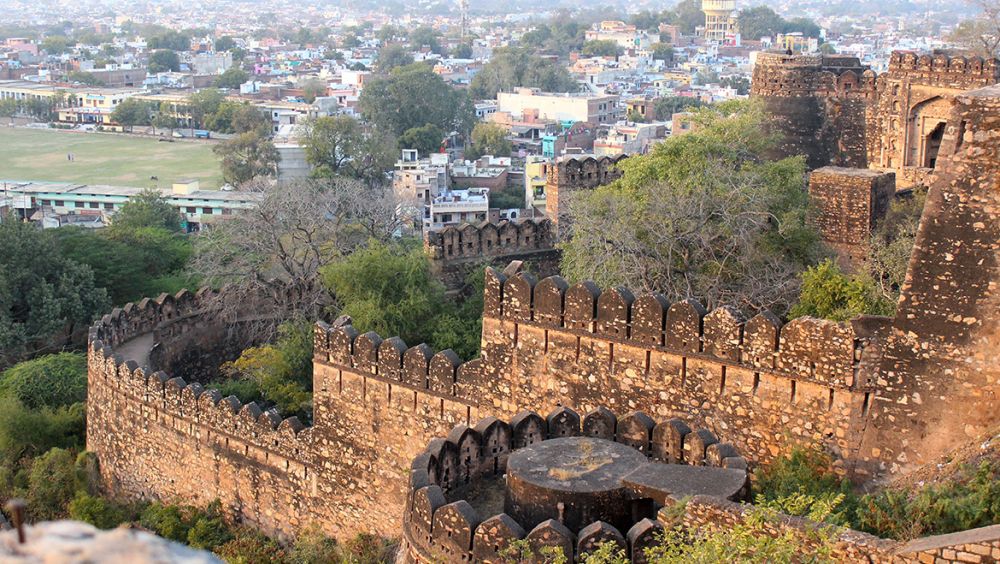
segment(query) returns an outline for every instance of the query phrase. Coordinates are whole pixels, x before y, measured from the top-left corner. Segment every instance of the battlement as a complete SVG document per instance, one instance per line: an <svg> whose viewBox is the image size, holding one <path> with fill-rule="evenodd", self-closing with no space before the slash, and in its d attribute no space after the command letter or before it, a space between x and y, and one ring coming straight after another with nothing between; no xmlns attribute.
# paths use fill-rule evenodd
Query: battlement
<svg viewBox="0 0 1000 564"><path fill-rule="evenodd" d="M752 73L751 90L752 95L764 97L837 97L868 98L876 92L876 75L869 67L862 65L857 57L841 56L774 53L767 52L758 54Z"/></svg>
<svg viewBox="0 0 1000 564"><path fill-rule="evenodd" d="M352 326L331 327L322 321L315 324L314 358L316 362L353 371L366 376L443 396L458 396L472 398L476 397L476 385L481 379L480 361L476 359L464 363L452 349L436 352L424 343L409 348L400 337L383 338L374 332L360 333Z"/></svg>
<svg viewBox="0 0 1000 564"><path fill-rule="evenodd" d="M927 53L920 53L913 51L894 51L890 57L887 77L896 79L905 77L924 85L937 85L962 88L973 88L989 86L1000 82L1000 64L996 59L970 56L953 55L941 52Z"/></svg>
<svg viewBox="0 0 1000 564"><path fill-rule="evenodd" d="M510 498L514 481L507 463L523 449L544 444L557 449L571 446L546 442L575 436L617 442L637 451L636 462L640 467L642 459L677 465L729 469L729 473L710 469L682 471L683 476L703 475L740 500L747 494L747 463L733 445L722 442L708 429L693 429L679 418L656 422L644 412L632 412L620 418L602 406L582 416L572 409L560 407L543 417L532 411L521 411L508 422L492 417L482 419L474 426L458 425L444 438L432 439L426 449L412 460L404 519L404 562L500 562L505 549L514 541L526 539L536 553L543 547L555 547L563 551L569 561L595 549L601 543L611 541L625 549L635 562L643 562L644 549L652 545L663 528L655 519L656 508L663 506L670 494L656 490L658 482L627 475L622 483L639 498L653 498L641 507L624 500L628 515L623 515L624 532L607 522L588 517L591 511L608 513L608 505L618 501L612 493L601 495L597 506L591 507L590 491L574 492L571 485L556 493L574 498L573 508L558 508L559 500L534 489L509 505L516 513L540 513L528 522L519 522L515 517L485 500L495 496L483 492L507 490ZM577 527L568 519L542 518L564 512L584 517ZM575 480L583 480L593 469L589 464ZM671 485L671 493L686 486L681 479ZM587 452L601 441L584 445ZM560 489L569 482L559 481Z"/></svg>
<svg viewBox="0 0 1000 564"><path fill-rule="evenodd" d="M869 318L850 323L840 323L807 317L795 319L784 325L771 312L762 312L747 321L736 309L724 307L708 312L696 301L687 300L671 304L660 294L635 295L626 288L599 289L593 282L582 282L571 286L561 277L553 276L537 282L531 274L521 274L508 278L491 268L486 277L484 317L583 334L644 348L675 352L686 357L706 358L731 365L742 365L757 371L767 371L842 389L868 389L873 383L863 380L859 369L868 347L876 345L889 319Z"/></svg>
<svg viewBox="0 0 1000 564"><path fill-rule="evenodd" d="M502 221L498 223L484 222L477 225L467 224L424 233L424 247L431 259L438 261L474 260L493 257L519 254L552 249L554 244L554 236L551 223L547 218L516 221Z"/></svg>

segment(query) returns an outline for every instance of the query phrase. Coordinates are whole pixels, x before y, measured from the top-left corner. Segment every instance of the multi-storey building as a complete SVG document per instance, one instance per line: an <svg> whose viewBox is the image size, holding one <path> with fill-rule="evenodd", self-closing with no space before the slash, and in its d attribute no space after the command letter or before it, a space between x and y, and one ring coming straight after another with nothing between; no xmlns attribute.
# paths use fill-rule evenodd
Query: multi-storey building
<svg viewBox="0 0 1000 564"><path fill-rule="evenodd" d="M513 116L529 116L539 119L566 122L584 122L592 124L600 124L613 123L622 117L618 95L578 93L546 93L536 88L518 88L513 92L502 92L498 94L498 112L505 112Z"/></svg>

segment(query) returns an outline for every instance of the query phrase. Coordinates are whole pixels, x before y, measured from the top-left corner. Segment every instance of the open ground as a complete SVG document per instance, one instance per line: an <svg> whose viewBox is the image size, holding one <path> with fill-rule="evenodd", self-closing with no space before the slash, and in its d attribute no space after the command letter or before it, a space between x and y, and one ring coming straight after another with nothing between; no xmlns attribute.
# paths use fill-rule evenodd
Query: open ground
<svg viewBox="0 0 1000 564"><path fill-rule="evenodd" d="M212 152L211 142L183 141L165 142L139 137L91 132L66 131L0 127L0 180L20 180L53 181L145 187L154 185L169 186L171 182L183 179L198 179L203 188L217 188L222 182L218 159ZM73 154L73 161L68 160L68 154ZM159 181L151 180L155 176Z"/></svg>

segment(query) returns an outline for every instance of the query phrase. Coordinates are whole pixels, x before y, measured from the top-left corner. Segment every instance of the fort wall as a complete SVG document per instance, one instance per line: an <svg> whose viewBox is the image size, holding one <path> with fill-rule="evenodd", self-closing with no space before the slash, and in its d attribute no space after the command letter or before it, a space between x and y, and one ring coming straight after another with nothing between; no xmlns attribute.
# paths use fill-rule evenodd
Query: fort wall
<svg viewBox="0 0 1000 564"><path fill-rule="evenodd" d="M552 222L545 218L539 220L503 221L497 223L485 222L477 225L467 224L424 233L424 249L431 261L431 266L437 278L450 289L462 288L471 269L488 265L502 267L514 260L527 263L531 271L540 276L546 276L558 273L560 254L555 247L555 235Z"/></svg>
<svg viewBox="0 0 1000 564"><path fill-rule="evenodd" d="M622 173L617 167L618 163L628 157L624 155L598 157L582 157L576 158L568 156L560 157L547 169L545 193L546 197L546 215L555 224L557 238L568 232L569 226L568 217L570 201L574 192L582 190L590 190L613 181L620 177Z"/></svg>
<svg viewBox="0 0 1000 564"><path fill-rule="evenodd" d="M868 108L875 100L875 74L854 57L811 55L788 55L776 53L760 53L754 67L751 84L751 96L764 100L765 106L775 119L771 124L771 129L780 133L780 142L773 155L777 157L805 154L808 168L814 168L829 165L852 167L867 167L867 148L868 126L866 119Z"/></svg>
<svg viewBox="0 0 1000 564"><path fill-rule="evenodd" d="M895 177L893 173L886 173L865 169L855 169L836 167L823 167L812 172L809 176L809 195L813 213L813 221L824 243L836 253L840 267L849 273L864 267L869 257L871 235L878 220L886 215L895 192Z"/></svg>

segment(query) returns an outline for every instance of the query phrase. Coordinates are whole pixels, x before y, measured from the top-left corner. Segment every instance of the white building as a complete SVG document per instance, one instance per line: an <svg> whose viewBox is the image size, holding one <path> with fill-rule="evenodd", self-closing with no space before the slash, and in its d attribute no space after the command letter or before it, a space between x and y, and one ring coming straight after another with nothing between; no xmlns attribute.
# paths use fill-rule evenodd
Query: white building
<svg viewBox="0 0 1000 564"><path fill-rule="evenodd" d="M578 122L585 122L593 124L616 123L620 117L621 110L618 96L581 93L545 93L536 88L517 88L514 92L498 94L498 112L506 112L515 118L530 116L536 119Z"/></svg>
<svg viewBox="0 0 1000 564"><path fill-rule="evenodd" d="M478 223L487 219L489 210L489 188L470 188L459 190L448 190L433 198L429 206L425 207L425 215L423 224L424 230L439 229L452 225L458 225L466 223Z"/></svg>

